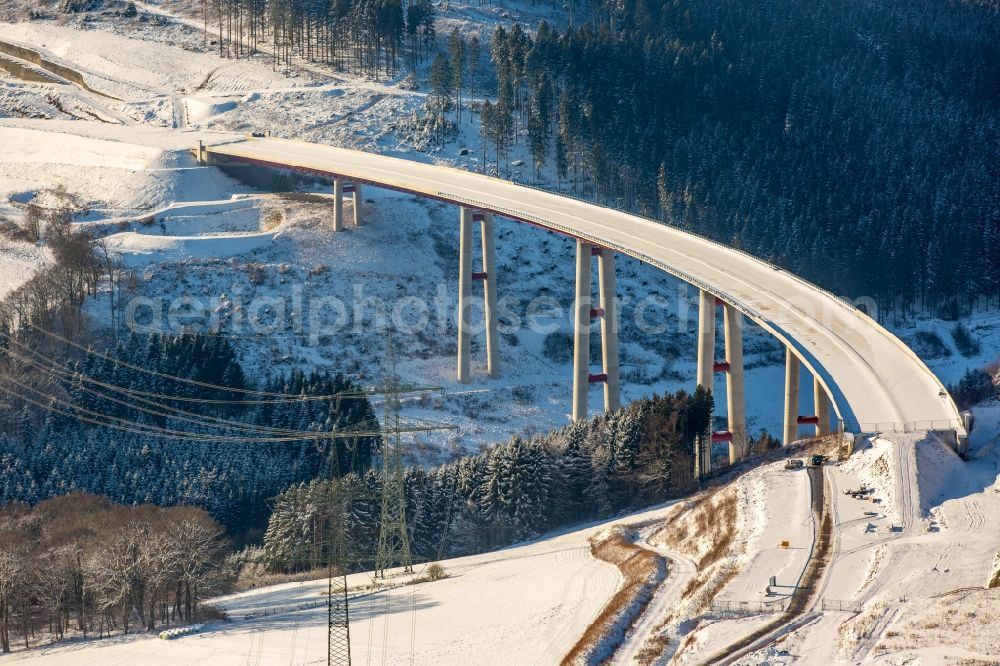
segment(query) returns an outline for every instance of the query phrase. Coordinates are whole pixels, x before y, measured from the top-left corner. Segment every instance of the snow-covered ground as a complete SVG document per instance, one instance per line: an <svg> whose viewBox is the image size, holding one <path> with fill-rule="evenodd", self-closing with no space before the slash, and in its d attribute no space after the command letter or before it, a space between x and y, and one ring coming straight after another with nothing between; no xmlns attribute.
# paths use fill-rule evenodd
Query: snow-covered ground
<svg viewBox="0 0 1000 666"><path fill-rule="evenodd" d="M662 518L667 508L657 508L610 523L595 525L496 552L444 561L447 578L360 597L352 603L351 644L354 663L406 664L555 664L569 650L621 583L621 574L614 566L591 557L589 540L617 523L642 523ZM306 664L326 662L326 606L265 616L265 612L322 602L326 581L277 585L218 599L216 603L230 614L234 621L208 625L201 633L166 642L145 634L102 641L67 644L15 654L12 662L106 666L197 664ZM349 578L349 587L365 587L371 582L367 574L357 574Z"/></svg>
<svg viewBox="0 0 1000 666"><path fill-rule="evenodd" d="M993 400L973 409L979 421L972 435L970 460L962 461L936 438L919 436L881 439L858 451L848 463L826 469L830 490L833 494L836 541L832 564L824 582L816 620L771 646L740 660L742 664L841 663L941 663L947 659L991 660L1000 654L1000 639L994 629L998 614L998 589L984 589L997 571L997 555L1000 551L1000 405ZM845 489L857 489L862 483L875 489L873 503L842 494Z"/></svg>

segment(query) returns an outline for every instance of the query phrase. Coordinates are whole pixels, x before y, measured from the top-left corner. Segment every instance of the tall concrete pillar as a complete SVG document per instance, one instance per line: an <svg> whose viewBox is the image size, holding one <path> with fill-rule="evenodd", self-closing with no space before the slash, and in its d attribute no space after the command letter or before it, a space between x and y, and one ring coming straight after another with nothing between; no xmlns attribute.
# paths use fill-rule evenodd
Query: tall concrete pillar
<svg viewBox="0 0 1000 666"><path fill-rule="evenodd" d="M589 337L591 321L591 246L578 238L577 242L575 303L574 316L574 361L572 417L575 422L588 417L589 372L589 352L590 344Z"/></svg>
<svg viewBox="0 0 1000 666"><path fill-rule="evenodd" d="M716 322L716 299L714 295L702 290L699 297L699 318L697 372L697 385L702 386L711 391L714 384L714 373Z"/></svg>
<svg viewBox="0 0 1000 666"><path fill-rule="evenodd" d="M789 346L786 351L785 386L785 400L783 446L788 446L797 438L798 428L800 379L800 361Z"/></svg>
<svg viewBox="0 0 1000 666"><path fill-rule="evenodd" d="M482 270L484 274L484 315L486 328L487 371L490 378L496 379L500 377L499 352L499 342L497 326L497 268L494 233L494 219L492 213L483 213L481 224L482 254Z"/></svg>
<svg viewBox="0 0 1000 666"><path fill-rule="evenodd" d="M727 400L729 431L733 436L730 442L730 463L734 464L744 456L747 439L745 420L745 405L742 332L742 314L730 304L724 304L724 323L726 360L729 365L727 373Z"/></svg>
<svg viewBox="0 0 1000 666"><path fill-rule="evenodd" d="M716 297L701 289L699 296L698 336L696 386L702 386L711 392L714 385L714 366L716 323ZM710 437L706 437L704 441L696 452L695 461L695 478L700 478L712 472L712 462L711 458L712 444Z"/></svg>
<svg viewBox="0 0 1000 666"><path fill-rule="evenodd" d="M470 354L471 348L470 313L471 299L472 265L472 211L465 207L460 207L459 289L458 310L458 347L457 378L460 383L469 383L471 372Z"/></svg>
<svg viewBox="0 0 1000 666"><path fill-rule="evenodd" d="M333 228L335 232L342 231L344 227L343 218L343 182L339 179L334 179L333 183L334 199L334 223Z"/></svg>
<svg viewBox="0 0 1000 666"><path fill-rule="evenodd" d="M607 376L604 385L604 405L606 413L621 408L620 385L620 368L618 335L619 321L617 308L614 254L611 249L603 249L598 258L599 290L599 307L603 312L601 318L602 354L603 373Z"/></svg>
<svg viewBox="0 0 1000 666"><path fill-rule="evenodd" d="M822 385L816 377L814 377L813 386L815 416L817 417L818 421L816 425L816 436L822 436L830 434L830 402L825 390Z"/></svg>
<svg viewBox="0 0 1000 666"><path fill-rule="evenodd" d="M361 183L354 183L353 204L354 226L362 226L362 218L363 196L362 187Z"/></svg>

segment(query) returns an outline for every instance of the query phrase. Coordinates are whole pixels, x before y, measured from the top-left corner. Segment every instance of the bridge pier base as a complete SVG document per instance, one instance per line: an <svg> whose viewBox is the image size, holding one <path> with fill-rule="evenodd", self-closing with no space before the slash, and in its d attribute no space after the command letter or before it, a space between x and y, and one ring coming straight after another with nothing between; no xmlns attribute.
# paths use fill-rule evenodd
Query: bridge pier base
<svg viewBox="0 0 1000 666"><path fill-rule="evenodd" d="M744 457L747 441L745 418L745 402L742 329L742 313L727 302L724 306L724 324L726 361L729 365L726 376L727 382L727 404L729 431L733 436L729 444L730 464L734 464Z"/></svg>
<svg viewBox="0 0 1000 666"><path fill-rule="evenodd" d="M338 232L342 231L344 227L343 216L343 182L339 179L333 179L334 205L334 213L333 228L334 232Z"/></svg>
<svg viewBox="0 0 1000 666"><path fill-rule="evenodd" d="M822 436L830 434L830 402L825 390L818 378L814 377L813 384L814 406L814 412L818 420L816 426L816 436Z"/></svg>
<svg viewBox="0 0 1000 666"><path fill-rule="evenodd" d="M620 388L620 366L618 332L620 322L618 317L614 260L614 252L609 249L601 249L598 258L599 292L599 303L601 316L602 358L603 373L606 377L604 384L604 405L606 413L617 410L621 407Z"/></svg>
<svg viewBox="0 0 1000 666"><path fill-rule="evenodd" d="M799 402L800 376L800 361L790 348L786 348L785 387L785 400L783 445L788 446L797 438L798 430Z"/></svg>
<svg viewBox="0 0 1000 666"><path fill-rule="evenodd" d="M476 280L484 282L484 313L488 377L495 379L500 377L499 346L497 319L497 273L493 215L489 213L479 213L465 207L460 207L459 258L458 348L458 360L457 377L459 382L468 383L471 379L471 335L470 310L472 303L472 282ZM473 272L473 256L472 249L474 221L479 221L482 241L482 272Z"/></svg>

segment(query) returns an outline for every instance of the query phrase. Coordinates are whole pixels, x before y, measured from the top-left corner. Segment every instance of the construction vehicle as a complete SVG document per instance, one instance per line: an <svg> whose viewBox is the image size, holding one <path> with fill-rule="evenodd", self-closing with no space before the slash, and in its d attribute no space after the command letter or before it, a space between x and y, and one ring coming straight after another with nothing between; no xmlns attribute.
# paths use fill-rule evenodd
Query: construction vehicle
<svg viewBox="0 0 1000 666"><path fill-rule="evenodd" d="M823 465L828 460L828 456L823 455L819 454L815 454L809 457L809 467L818 467Z"/></svg>

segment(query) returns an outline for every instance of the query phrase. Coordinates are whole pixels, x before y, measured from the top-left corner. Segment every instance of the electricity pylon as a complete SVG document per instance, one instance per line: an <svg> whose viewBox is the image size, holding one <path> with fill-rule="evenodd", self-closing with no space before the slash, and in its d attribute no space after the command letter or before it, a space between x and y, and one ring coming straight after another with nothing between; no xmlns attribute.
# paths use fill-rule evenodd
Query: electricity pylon
<svg viewBox="0 0 1000 666"><path fill-rule="evenodd" d="M375 578L385 578L389 568L397 564L401 565L405 573L413 572L406 515L406 503L401 434L402 428L400 413L400 394L401 384L396 373L392 330L388 330L387 334L383 392L384 398L382 469L382 504L378 544L375 561Z"/></svg>
<svg viewBox="0 0 1000 666"><path fill-rule="evenodd" d="M347 575L348 564L346 532L346 518L350 505L350 498L344 485L340 484L336 489L329 487L328 508L328 605L328 666L350 666L351 661Z"/></svg>
<svg viewBox="0 0 1000 666"><path fill-rule="evenodd" d="M382 509L379 539L375 565L376 575L384 577L385 570L397 562L402 563L407 572L412 571L405 511L405 492L402 459L401 433L427 432L450 429L454 426L416 420L404 424L400 415L400 400L402 395L420 394L441 390L437 387L419 387L401 384L396 374L392 330L387 332L387 350L384 373L386 377L382 390L356 392L359 395L373 396L382 395L384 399L384 416L381 430L375 431L366 426L354 430L346 429L331 433L331 440L353 438L351 469L355 468L353 456L357 451L357 438L381 434L383 442L382 458L383 474ZM335 443L326 457L325 468L321 473L328 481L326 533L324 539L327 549L328 583L328 662L330 666L351 666L350 622L347 574L351 561L348 542L347 517L354 502L362 499L356 490L342 483L331 482L339 469L337 448Z"/></svg>

